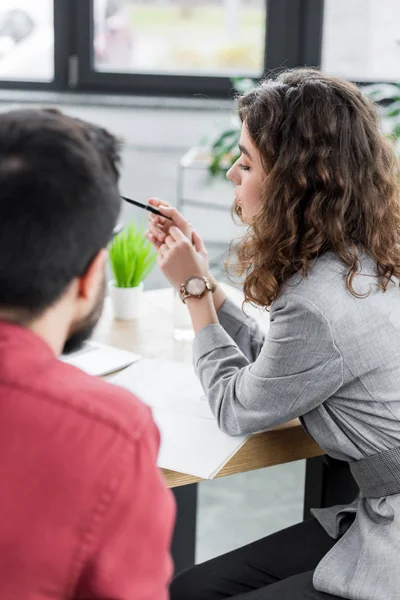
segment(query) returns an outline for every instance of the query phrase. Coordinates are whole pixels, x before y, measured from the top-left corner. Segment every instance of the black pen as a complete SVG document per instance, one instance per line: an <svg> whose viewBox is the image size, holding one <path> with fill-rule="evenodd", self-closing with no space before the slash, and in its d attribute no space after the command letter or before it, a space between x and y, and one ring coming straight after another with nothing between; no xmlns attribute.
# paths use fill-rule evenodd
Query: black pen
<svg viewBox="0 0 400 600"><path fill-rule="evenodd" d="M127 202L138 207L148 211L152 213L170 220L174 220L170 217L162 214L158 209L147 204L147 205L131 199L124 196L121 196L122 199Z"/></svg>

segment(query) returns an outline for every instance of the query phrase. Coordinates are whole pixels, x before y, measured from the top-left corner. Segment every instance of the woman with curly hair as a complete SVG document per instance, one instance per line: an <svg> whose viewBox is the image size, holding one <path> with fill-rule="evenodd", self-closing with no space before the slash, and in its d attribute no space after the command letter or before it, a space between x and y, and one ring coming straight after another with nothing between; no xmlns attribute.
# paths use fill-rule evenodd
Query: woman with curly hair
<svg viewBox="0 0 400 600"><path fill-rule="evenodd" d="M185 300L195 329L194 352L196 369L220 428L229 434L253 433L299 417L304 427L330 457L347 461L361 492L354 504L315 511L312 519L200 565L178 576L171 586L171 600L214 600L233 597L237 600L310 599L396 600L400 595L400 215L395 153L380 131L375 109L355 85L310 69L298 69L268 79L238 101L242 125L239 158L227 175L236 187L235 211L249 228L236 249L235 272L244 275L244 299L270 311L270 328L267 336L227 298L209 274L206 248L196 232L191 236L190 226L175 210L154 199L150 202L175 221L171 227L164 218L152 216L148 235L158 249L160 269Z"/></svg>

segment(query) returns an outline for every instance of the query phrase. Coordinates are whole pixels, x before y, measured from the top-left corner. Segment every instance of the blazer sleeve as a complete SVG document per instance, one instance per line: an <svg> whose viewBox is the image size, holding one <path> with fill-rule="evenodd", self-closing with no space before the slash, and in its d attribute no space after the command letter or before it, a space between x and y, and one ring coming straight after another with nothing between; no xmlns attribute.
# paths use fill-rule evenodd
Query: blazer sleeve
<svg viewBox="0 0 400 600"><path fill-rule="evenodd" d="M250 362L255 361L262 349L265 339L265 334L255 320L247 315L231 300L227 298L221 307L218 312L218 319L220 324L223 328L233 340L238 347Z"/></svg>
<svg viewBox="0 0 400 600"><path fill-rule="evenodd" d="M341 353L335 344L330 325L326 318L312 302L291 292L278 298L271 307L270 327L263 345L255 361L250 361L249 346L242 349L221 325L213 324L202 329L196 336L194 342L194 363L205 393L221 430L232 435L261 431L305 414L322 403L333 394L343 384L343 365ZM246 339L251 340L251 332Z"/></svg>

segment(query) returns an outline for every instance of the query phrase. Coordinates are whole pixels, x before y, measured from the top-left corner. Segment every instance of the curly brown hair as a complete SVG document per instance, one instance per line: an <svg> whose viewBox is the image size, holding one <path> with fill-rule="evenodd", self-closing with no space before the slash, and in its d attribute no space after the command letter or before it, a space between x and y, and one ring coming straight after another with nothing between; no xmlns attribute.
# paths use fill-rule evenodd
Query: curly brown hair
<svg viewBox="0 0 400 600"><path fill-rule="evenodd" d="M239 99L239 114L260 154L266 176L261 196L261 207L247 233L235 248L236 258L233 268L235 275L245 276L244 293L246 301L268 308L278 295L283 283L296 273L306 276L314 259L331 250L348 266L346 284L351 294L358 296L352 284L358 268L360 250L367 252L376 262L380 288L385 291L392 277L400 278L400 213L397 160L392 144L387 141L380 129L379 120L374 106L355 85L312 69L297 69L281 73L276 78L263 81L259 86ZM240 217L240 208L236 207L236 212Z"/></svg>

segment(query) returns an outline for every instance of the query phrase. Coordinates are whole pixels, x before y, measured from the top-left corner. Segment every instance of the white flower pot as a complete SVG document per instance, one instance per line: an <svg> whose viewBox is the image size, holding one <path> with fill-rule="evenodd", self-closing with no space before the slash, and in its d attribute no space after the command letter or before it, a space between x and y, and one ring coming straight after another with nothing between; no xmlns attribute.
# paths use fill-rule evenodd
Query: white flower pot
<svg viewBox="0 0 400 600"><path fill-rule="evenodd" d="M135 320L139 315L140 301L143 290L143 283L136 287L130 288L120 288L115 286L115 281L111 281L109 284L109 288L114 318L121 320Z"/></svg>

